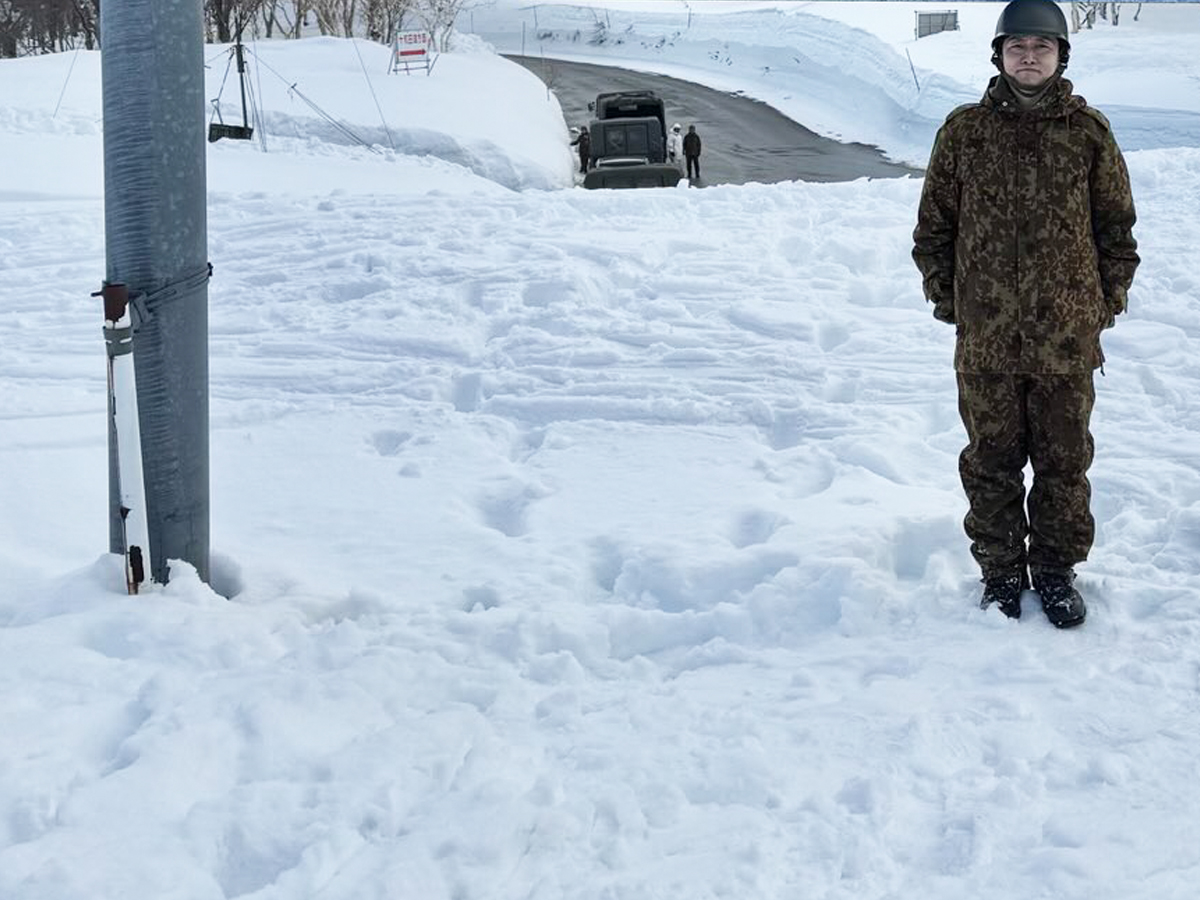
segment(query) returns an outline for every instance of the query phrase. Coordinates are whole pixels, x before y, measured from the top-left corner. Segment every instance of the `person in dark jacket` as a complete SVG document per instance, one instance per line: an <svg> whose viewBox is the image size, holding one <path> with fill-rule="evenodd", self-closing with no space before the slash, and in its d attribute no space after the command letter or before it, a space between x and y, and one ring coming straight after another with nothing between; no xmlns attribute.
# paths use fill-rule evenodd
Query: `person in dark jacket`
<svg viewBox="0 0 1200 900"><path fill-rule="evenodd" d="M577 135L571 142L571 146L577 146L580 163L580 173L587 173L590 157L590 136L586 126L581 126Z"/></svg>
<svg viewBox="0 0 1200 900"><path fill-rule="evenodd" d="M700 158L702 146L700 137L696 130L694 125L689 125L688 132L683 138L683 151L686 162L687 176L689 180L693 178L700 179Z"/></svg>
<svg viewBox="0 0 1200 900"><path fill-rule="evenodd" d="M912 251L935 317L956 327L955 364L960 412L969 441L958 463L969 507L964 526L984 579L982 607L996 606L1009 617L1020 617L1022 591L1032 584L1050 621L1060 628L1083 623L1087 606L1074 585L1074 565L1086 560L1095 537L1087 474L1095 447L1089 427L1094 400L1093 372L1103 361L1099 336L1127 306L1127 293L1140 259L1132 230L1136 218L1127 168L1107 119L1078 96L1063 75L1070 52L1066 20L1052 0L1013 0L1001 12L993 43L993 62L998 69L981 101L952 111L938 133L925 177ZM1034 471L1027 512L1023 471L1028 461Z"/></svg>

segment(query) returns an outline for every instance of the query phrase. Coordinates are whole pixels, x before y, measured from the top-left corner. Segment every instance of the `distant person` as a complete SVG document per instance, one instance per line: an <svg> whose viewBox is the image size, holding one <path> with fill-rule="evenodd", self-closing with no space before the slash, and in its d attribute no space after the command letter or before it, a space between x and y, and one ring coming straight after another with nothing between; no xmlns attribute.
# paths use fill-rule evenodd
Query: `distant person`
<svg viewBox="0 0 1200 900"><path fill-rule="evenodd" d="M955 366L960 410L968 441L958 461L969 510L963 524L983 577L982 607L996 606L1011 619L1021 616L1020 594L1031 582L1051 623L1060 629L1082 624L1088 610L1074 583L1074 565L1087 559L1095 537L1087 474L1095 448L1089 426L1094 403L1093 371L1104 362L1099 337L1127 307L1127 293L1140 260L1132 230L1136 219L1128 171L1107 119L1075 94L1063 75L1070 53L1067 24L1058 4L1047 0L1013 0L1001 12L992 44L992 61L999 70L980 101L952 111L937 134L925 178L914 236L914 257L935 317L956 327ZM1033 471L1027 514L1023 471L1028 461Z"/></svg>
<svg viewBox="0 0 1200 900"><path fill-rule="evenodd" d="M580 173L587 173L590 156L590 136L586 126L581 126L577 135L571 142L571 146L577 146L580 163Z"/></svg>
<svg viewBox="0 0 1200 900"><path fill-rule="evenodd" d="M689 125L688 132L682 139L682 148L686 160L687 176L690 181L693 177L698 180L700 176L700 158L702 146L700 137L696 130L695 125Z"/></svg>
<svg viewBox="0 0 1200 900"><path fill-rule="evenodd" d="M671 133L668 138L667 146L668 158L672 164L679 165L684 155L683 146L683 137L680 123L672 124Z"/></svg>

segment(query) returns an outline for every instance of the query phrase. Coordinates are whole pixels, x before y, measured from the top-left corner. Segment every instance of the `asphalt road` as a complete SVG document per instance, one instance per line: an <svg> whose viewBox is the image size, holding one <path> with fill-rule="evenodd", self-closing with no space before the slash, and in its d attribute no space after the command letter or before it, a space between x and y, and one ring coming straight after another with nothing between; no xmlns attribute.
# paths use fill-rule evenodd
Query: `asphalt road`
<svg viewBox="0 0 1200 900"><path fill-rule="evenodd" d="M600 92L619 90L653 90L666 102L668 127L678 121L686 134L688 125L694 124L703 141L701 168L704 184L770 183L795 180L819 182L848 181L862 177L881 178L921 174L921 170L888 161L877 148L863 144L838 142L815 134L761 102L660 75L624 69L529 57L507 56L535 73L556 94L568 125L585 125L592 117L586 105Z"/></svg>

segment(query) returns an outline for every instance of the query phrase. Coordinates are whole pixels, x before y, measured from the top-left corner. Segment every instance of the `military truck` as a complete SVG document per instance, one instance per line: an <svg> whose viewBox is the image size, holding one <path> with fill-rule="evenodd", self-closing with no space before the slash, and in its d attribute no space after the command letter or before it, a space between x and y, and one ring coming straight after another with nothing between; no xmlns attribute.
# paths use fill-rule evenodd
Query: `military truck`
<svg viewBox="0 0 1200 900"><path fill-rule="evenodd" d="M680 180L679 168L666 162L667 148L665 108L662 99L649 90L600 93L588 108L596 115L589 125L590 141L590 162L583 186L587 188L627 188L673 186Z"/></svg>

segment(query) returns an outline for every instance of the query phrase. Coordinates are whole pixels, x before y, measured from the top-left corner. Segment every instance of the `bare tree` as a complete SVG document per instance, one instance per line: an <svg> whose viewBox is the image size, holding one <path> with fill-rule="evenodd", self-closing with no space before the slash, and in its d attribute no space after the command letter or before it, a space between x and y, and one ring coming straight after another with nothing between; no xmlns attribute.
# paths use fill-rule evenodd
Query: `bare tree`
<svg viewBox="0 0 1200 900"><path fill-rule="evenodd" d="M81 31L85 49L98 49L100 45L99 22L99 12L100 0L72 0L72 5Z"/></svg>
<svg viewBox="0 0 1200 900"><path fill-rule="evenodd" d="M404 21L415 5L416 0L365 0L364 7L365 22L368 36L375 40L387 43L404 27Z"/></svg>
<svg viewBox="0 0 1200 900"><path fill-rule="evenodd" d="M347 37L353 37L355 32L355 23L358 7L358 0L342 0L341 19L342 34Z"/></svg>
<svg viewBox="0 0 1200 900"><path fill-rule="evenodd" d="M302 30L307 23L308 16L312 5L310 0L298 0L294 3L295 13L295 17L293 27L293 37L298 38L302 37Z"/></svg>
<svg viewBox="0 0 1200 900"><path fill-rule="evenodd" d="M1092 4L1086 0L1073 0L1070 7L1071 17L1071 29L1072 33L1078 33L1085 24L1087 28L1091 29L1091 19L1089 15L1089 10Z"/></svg>
<svg viewBox="0 0 1200 900"><path fill-rule="evenodd" d="M16 5L8 0L0 0L0 58L12 58L17 56L25 26L19 10Z"/></svg>
<svg viewBox="0 0 1200 900"><path fill-rule="evenodd" d="M291 20L289 16L289 7L278 0L270 0L261 5L259 12L263 33L268 40L273 37L276 30L285 33L290 33L291 27Z"/></svg>
<svg viewBox="0 0 1200 900"><path fill-rule="evenodd" d="M346 7L355 5L355 0L312 0L311 7L315 14L318 27L322 35L337 35L341 33L341 26L346 14Z"/></svg>
<svg viewBox="0 0 1200 900"><path fill-rule="evenodd" d="M236 4L236 0L207 0L205 7L205 19L210 38L215 37L218 42L227 43L233 41L233 14Z"/></svg>
<svg viewBox="0 0 1200 900"><path fill-rule="evenodd" d="M209 32L219 43L231 43L253 19L268 0L206 0L205 9L206 22Z"/></svg>
<svg viewBox="0 0 1200 900"><path fill-rule="evenodd" d="M83 45L91 49L98 45L98 4L91 0L0 0L0 58L62 51Z"/></svg>
<svg viewBox="0 0 1200 900"><path fill-rule="evenodd" d="M1100 0L1074 0L1071 4L1071 33L1077 33L1083 28L1092 29L1098 18L1109 21L1111 12L1111 24L1115 26L1119 24L1121 2L1100 2ZM1136 13L1133 20L1137 20Z"/></svg>
<svg viewBox="0 0 1200 900"><path fill-rule="evenodd" d="M444 52L448 49L455 22L462 11L478 6L479 0L417 0L415 11L418 17L430 33L438 50Z"/></svg>

